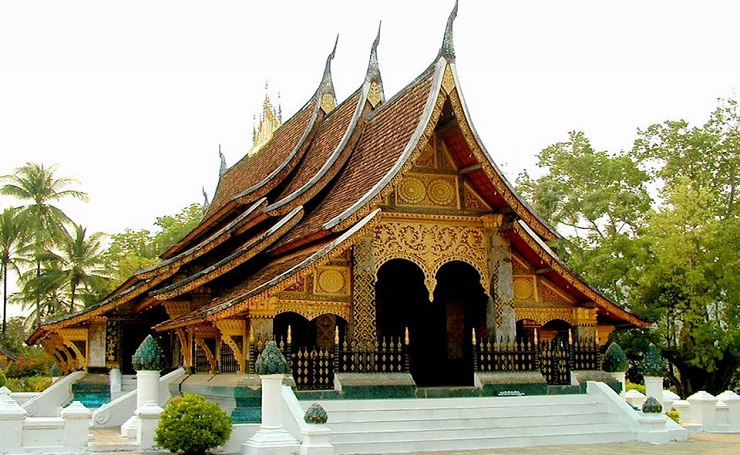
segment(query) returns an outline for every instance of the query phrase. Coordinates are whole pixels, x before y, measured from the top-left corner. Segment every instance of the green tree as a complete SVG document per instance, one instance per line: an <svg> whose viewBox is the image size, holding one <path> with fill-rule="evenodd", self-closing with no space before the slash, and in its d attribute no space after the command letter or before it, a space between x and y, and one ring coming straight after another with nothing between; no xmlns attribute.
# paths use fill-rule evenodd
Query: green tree
<svg viewBox="0 0 740 455"><path fill-rule="evenodd" d="M654 342L669 362L668 376L683 397L702 389L715 394L726 389L740 366L740 225L736 191L740 161L740 114L736 100L721 100L707 122L699 127L680 121L669 121L640 130L632 150L616 154L594 152L582 133L571 133L569 141L549 146L539 155L539 165L546 171L543 176L534 179L525 174L518 179L519 189L545 218L567 234L561 250L565 261L608 295L655 323L651 329L619 335L619 342L628 354L634 355Z"/></svg>
<svg viewBox="0 0 740 455"><path fill-rule="evenodd" d="M568 141L556 143L544 149L538 156L538 166L546 172L537 178L532 178L526 171L517 178L517 190L531 202L537 212L560 231L567 234L556 247L573 269L582 275L617 302L625 303L630 284L628 280L642 249L636 239L650 211L650 197L646 188L649 177L643 170L639 169L637 161L627 154L610 154L605 151L595 151L583 132L570 132Z"/></svg>
<svg viewBox="0 0 740 455"><path fill-rule="evenodd" d="M52 203L71 197L82 200L88 199L86 193L70 188L78 182L70 177L59 177L55 175L57 168L56 164L46 167L42 164L32 163L28 163L14 170L13 174L0 177L0 182L5 183L0 189L0 194L6 195L28 204L20 208L18 215L23 225L27 227L29 236L34 247L34 251L37 276L41 274L41 255L50 248L65 235L64 226L71 223L69 217ZM38 318L42 315L41 306L41 295L37 291L34 299L37 308L35 312ZM41 319L36 320L37 325Z"/></svg>
<svg viewBox="0 0 740 455"><path fill-rule="evenodd" d="M76 311L80 298L86 305L96 301L102 297L106 287L107 277L102 270L103 262L101 241L103 237L103 233L94 233L88 236L85 228L73 223L73 232L64 236L58 243L55 250L49 250L42 255L43 267L40 275L34 278L34 287L45 290L49 293L63 296L68 303L70 313Z"/></svg>
<svg viewBox="0 0 740 455"><path fill-rule="evenodd" d="M152 230L145 229L137 230L126 229L123 233L111 235L111 242L104 254L104 264L109 271L112 279L109 285L109 292L122 283L137 271L154 265L159 262L158 256L168 249L186 235L200 222L202 215L202 207L198 204L191 204L174 215L165 215L157 218Z"/></svg>
<svg viewBox="0 0 740 455"><path fill-rule="evenodd" d="M12 271L16 276L21 276L21 268L28 263L29 249L27 241L26 229L21 225L21 220L17 215L18 209L14 208L9 208L4 210L0 216L0 278L3 283L3 312L2 333L5 335L7 320L8 284L9 275Z"/></svg>

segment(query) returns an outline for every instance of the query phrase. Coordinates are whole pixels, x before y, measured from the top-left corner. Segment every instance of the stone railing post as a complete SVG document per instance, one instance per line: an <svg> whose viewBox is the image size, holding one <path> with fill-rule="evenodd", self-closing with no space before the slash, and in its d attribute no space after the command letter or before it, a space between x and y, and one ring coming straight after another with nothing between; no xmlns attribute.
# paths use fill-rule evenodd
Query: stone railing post
<svg viewBox="0 0 740 455"><path fill-rule="evenodd" d="M138 417L140 421L137 433L137 443L139 447L139 450L153 450L156 445L154 439L160 416L164 410L154 401L150 400L136 410L135 413Z"/></svg>
<svg viewBox="0 0 740 455"><path fill-rule="evenodd" d="M4 387L0 391L0 433L3 442L2 447L2 453L8 452L11 453L21 451L22 443L22 435L24 423L26 416L26 410L17 404L9 395L10 391Z"/></svg>
<svg viewBox="0 0 740 455"><path fill-rule="evenodd" d="M274 341L270 341L255 362L255 372L260 375L262 388L261 406L262 418L260 428L255 435L242 445L242 453L246 455L292 455L299 451L299 445L296 439L292 437L284 427L282 414L284 409L281 389L284 375L288 372L288 363Z"/></svg>
<svg viewBox="0 0 740 455"><path fill-rule="evenodd" d="M625 392L624 398L627 403L631 406L639 409L646 400L646 395L634 389L629 391Z"/></svg>
<svg viewBox="0 0 740 455"><path fill-rule="evenodd" d="M702 431L710 430L715 425L717 398L704 391L700 391L687 398L687 400L690 404L689 415L689 422L692 423L702 425Z"/></svg>
<svg viewBox="0 0 740 455"><path fill-rule="evenodd" d="M85 407L80 401L75 401L61 411L61 416L64 420L64 432L65 448L69 448L78 450L87 448L89 440L89 423L92 411Z"/></svg>
<svg viewBox="0 0 740 455"><path fill-rule="evenodd" d="M664 408L664 412L667 412L671 410L674 402L679 401L681 397L669 390L663 390L662 403Z"/></svg>
<svg viewBox="0 0 740 455"><path fill-rule="evenodd" d="M122 391L122 374L120 369L116 368L111 368L109 374L110 390L111 398L112 400L117 398L121 395Z"/></svg>
<svg viewBox="0 0 740 455"><path fill-rule="evenodd" d="M719 394L716 398L722 401L728 406L727 419L728 431L733 432L740 432L740 397L734 392L729 390Z"/></svg>
<svg viewBox="0 0 740 455"><path fill-rule="evenodd" d="M644 380L646 388L646 393L644 394L648 397L653 397L657 400L662 403L663 401L663 378L659 376L644 376Z"/></svg>

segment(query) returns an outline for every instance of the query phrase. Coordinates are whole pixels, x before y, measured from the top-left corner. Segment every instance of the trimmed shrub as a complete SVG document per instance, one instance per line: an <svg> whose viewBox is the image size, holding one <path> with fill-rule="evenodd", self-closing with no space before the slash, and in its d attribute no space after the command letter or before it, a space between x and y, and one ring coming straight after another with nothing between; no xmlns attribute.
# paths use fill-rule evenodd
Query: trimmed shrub
<svg viewBox="0 0 740 455"><path fill-rule="evenodd" d="M680 414L679 412L675 410L671 410L671 411L666 412L666 416L670 418L675 422L679 424L680 424Z"/></svg>
<svg viewBox="0 0 740 455"><path fill-rule="evenodd" d="M604 355L602 369L606 372L623 372L627 371L629 364L626 355L620 346L616 342L612 342L607 349Z"/></svg>
<svg viewBox="0 0 740 455"><path fill-rule="evenodd" d="M643 395L646 394L646 386L643 384L639 384L627 381L625 387L626 391L632 390L636 390L643 394Z"/></svg>
<svg viewBox="0 0 740 455"><path fill-rule="evenodd" d="M202 396L195 394L186 394L182 397L176 397L169 401L160 417L159 423L155 435L155 442L161 447L172 452L182 450L186 455L204 454L209 449L224 444L230 437L233 423L231 417L224 412L217 404L205 400Z"/></svg>

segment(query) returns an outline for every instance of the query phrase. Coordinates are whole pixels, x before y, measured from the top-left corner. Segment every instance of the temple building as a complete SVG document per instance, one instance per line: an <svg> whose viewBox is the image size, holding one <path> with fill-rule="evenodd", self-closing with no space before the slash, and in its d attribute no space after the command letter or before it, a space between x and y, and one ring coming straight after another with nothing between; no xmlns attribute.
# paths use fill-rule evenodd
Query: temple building
<svg viewBox="0 0 740 455"><path fill-rule="evenodd" d="M64 370L133 373L131 356L147 334L155 334L171 368L182 367L196 374L251 374L256 354L266 341L276 339L291 359L296 388L333 389L341 375L401 374L412 387L477 386L482 372L529 371L551 385L566 382L570 370L598 369L598 352L615 329L645 327L648 323L613 302L568 268L547 244L560 236L514 191L481 142L465 104L457 73L453 40L454 9L447 23L441 47L429 66L392 97L386 98L378 62L379 31L372 45L366 74L352 94L338 100L330 71L337 44L328 57L320 83L301 108L285 121L267 98L253 135L254 147L232 167L222 163L218 187L199 225L162 255L159 264L137 272L102 301L77 313L46 322L37 328L27 342L43 345Z"/></svg>

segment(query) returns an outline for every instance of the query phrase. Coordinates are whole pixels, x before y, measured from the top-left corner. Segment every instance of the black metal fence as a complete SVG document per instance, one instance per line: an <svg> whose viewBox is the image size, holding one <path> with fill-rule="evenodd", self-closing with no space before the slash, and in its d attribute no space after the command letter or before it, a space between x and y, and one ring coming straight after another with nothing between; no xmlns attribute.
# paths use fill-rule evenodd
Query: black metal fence
<svg viewBox="0 0 740 455"><path fill-rule="evenodd" d="M300 389L332 389L335 372L362 373L377 373L410 372L410 363L407 338L399 337L385 337L374 343L352 346L348 342L336 343L331 347L305 346L294 346L286 340L278 340L278 346L288 360L296 385ZM591 370L600 369L599 346L592 340L581 340L571 343L560 340L543 343L534 343L530 341L499 341L488 339L473 343L473 369L479 372L515 372L540 371L549 385L570 384L570 371L575 370ZM248 367L249 373L254 373L254 362L267 343L267 339L259 338L250 344L250 361Z"/></svg>

